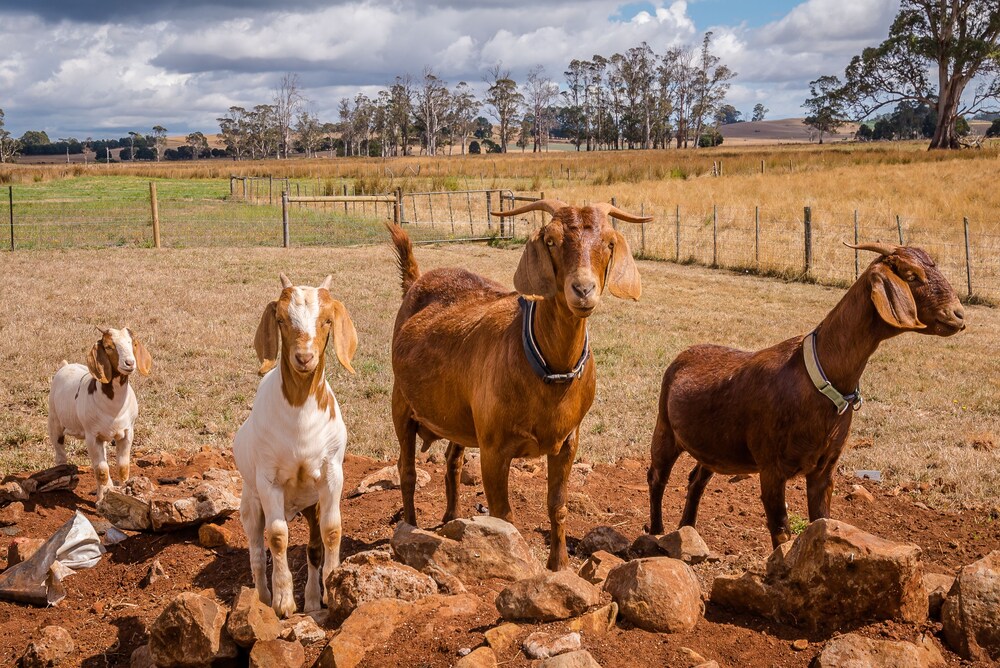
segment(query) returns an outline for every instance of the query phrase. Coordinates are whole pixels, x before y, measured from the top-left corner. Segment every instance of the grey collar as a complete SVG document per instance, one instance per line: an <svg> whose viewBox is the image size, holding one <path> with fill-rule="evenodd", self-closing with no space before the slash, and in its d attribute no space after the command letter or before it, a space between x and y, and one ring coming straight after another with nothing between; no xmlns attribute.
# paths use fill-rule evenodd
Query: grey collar
<svg viewBox="0 0 1000 668"><path fill-rule="evenodd" d="M816 347L817 329L805 336L802 343L804 361L809 377L817 390L831 400L836 407L838 415L842 415L851 406L855 411L859 410L863 403L863 399L859 387L847 395L841 394L830 382L826 376L820 364L817 353Z"/></svg>

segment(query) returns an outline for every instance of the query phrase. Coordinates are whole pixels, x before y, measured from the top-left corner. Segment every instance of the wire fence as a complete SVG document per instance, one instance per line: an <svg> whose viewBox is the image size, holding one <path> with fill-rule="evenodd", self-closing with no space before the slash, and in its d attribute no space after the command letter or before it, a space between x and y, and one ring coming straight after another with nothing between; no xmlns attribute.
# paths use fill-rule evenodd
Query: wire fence
<svg viewBox="0 0 1000 668"><path fill-rule="evenodd" d="M500 219L490 213L545 196L508 190L473 190L368 194L336 181L246 178L248 196L244 196L242 176L226 182L217 180L165 180L154 184L136 179L117 183L106 193L89 188L74 191L12 186L0 193L0 225L6 224L11 250L121 246L144 247L161 247L228 246L329 246L380 243L386 239L381 221L400 220L417 242L467 241L500 238L524 238L544 223L541 212ZM927 250L958 291L969 299L991 303L1000 301L1000 225L963 218L960 213L949 219L926 219L868 211L835 211L816 206L795 211L776 211L765 206L684 208L639 206L637 211L655 218L648 224L615 223L637 256L837 284L850 283L867 266L871 256L846 247L844 243L877 241L921 246ZM272 188L269 202L264 188ZM282 188L275 198L275 183Z"/></svg>

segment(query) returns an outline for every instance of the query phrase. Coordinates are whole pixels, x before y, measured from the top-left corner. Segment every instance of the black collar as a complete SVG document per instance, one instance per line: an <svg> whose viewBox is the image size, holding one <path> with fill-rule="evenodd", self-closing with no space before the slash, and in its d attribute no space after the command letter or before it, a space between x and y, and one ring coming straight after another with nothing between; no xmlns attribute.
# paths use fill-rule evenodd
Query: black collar
<svg viewBox="0 0 1000 668"><path fill-rule="evenodd" d="M564 373L554 373L545 360L534 336L533 325L536 303L519 296L518 303L522 313L522 344L527 359L535 374L541 378L545 384L560 384L569 383L581 376L586 363L590 356L589 339L589 334L586 329L583 350L580 358L571 371Z"/></svg>

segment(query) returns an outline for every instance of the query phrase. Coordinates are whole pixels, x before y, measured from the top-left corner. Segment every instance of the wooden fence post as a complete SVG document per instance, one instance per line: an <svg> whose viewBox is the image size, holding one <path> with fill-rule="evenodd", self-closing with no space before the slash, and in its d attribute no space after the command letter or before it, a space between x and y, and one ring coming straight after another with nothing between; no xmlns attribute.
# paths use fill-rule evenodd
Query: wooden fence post
<svg viewBox="0 0 1000 668"><path fill-rule="evenodd" d="M858 245L859 241L859 219L858 210L854 209L854 246ZM854 248L855 280L859 279L860 269L860 265L859 250Z"/></svg>
<svg viewBox="0 0 1000 668"><path fill-rule="evenodd" d="M679 263L680 259L680 225L681 221L680 206L676 205L675 228L676 237L675 246L675 261Z"/></svg>
<svg viewBox="0 0 1000 668"><path fill-rule="evenodd" d="M812 266L812 224L811 207L804 207L804 249L805 273L808 274Z"/></svg>
<svg viewBox="0 0 1000 668"><path fill-rule="evenodd" d="M229 180L230 182L230 195L231 199L234 195L235 191L235 176L231 175Z"/></svg>
<svg viewBox="0 0 1000 668"><path fill-rule="evenodd" d="M896 222L899 241L899 245L904 245L904 238L901 223L901 219L899 213L896 216Z"/></svg>
<svg viewBox="0 0 1000 668"><path fill-rule="evenodd" d="M13 186L9 185L8 191L9 195L9 208L10 230L10 246L11 252L15 250L14 214L13 203Z"/></svg>
<svg viewBox="0 0 1000 668"><path fill-rule="evenodd" d="M645 256L646 248L646 233L645 222L640 223L641 237L641 252L643 256ZM644 203L640 203L640 216L644 216Z"/></svg>
<svg viewBox="0 0 1000 668"><path fill-rule="evenodd" d="M289 248L290 241L289 234L289 203L288 201L289 197L287 192L282 194L282 224L283 246L285 248Z"/></svg>
<svg viewBox="0 0 1000 668"><path fill-rule="evenodd" d="M499 223L499 234L500 238L504 238L506 229L506 218L500 216ZM502 190L498 190L499 209L502 213L504 210L504 195Z"/></svg>
<svg viewBox="0 0 1000 668"><path fill-rule="evenodd" d="M158 212L158 201L156 183L152 181L149 183L150 191L150 198L153 233L154 248L161 248L160 233L160 224Z"/></svg>
<svg viewBox="0 0 1000 668"><path fill-rule="evenodd" d="M344 184L343 185L343 196L347 197L347 187L346 183ZM345 217L348 213L348 204L345 200L344 205L344 209Z"/></svg>
<svg viewBox="0 0 1000 668"><path fill-rule="evenodd" d="M969 222L967 217L963 217L964 231L965 248L967 277L967 285L968 297L971 298L973 294L971 278L971 260L969 236Z"/></svg>
<svg viewBox="0 0 1000 668"><path fill-rule="evenodd" d="M755 263L758 268L760 264L759 253L760 222L759 213L759 206L755 206L755 246L754 244L755 252Z"/></svg>
<svg viewBox="0 0 1000 668"><path fill-rule="evenodd" d="M718 242L718 237L717 233L718 229L717 205L713 205L713 259L712 266L717 268L718 264L717 258Z"/></svg>

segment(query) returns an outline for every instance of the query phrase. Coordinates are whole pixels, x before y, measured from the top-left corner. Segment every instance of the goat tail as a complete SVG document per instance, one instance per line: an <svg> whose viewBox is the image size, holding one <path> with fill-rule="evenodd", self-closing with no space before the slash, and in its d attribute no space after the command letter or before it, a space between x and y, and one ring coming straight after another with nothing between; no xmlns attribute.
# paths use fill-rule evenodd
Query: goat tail
<svg viewBox="0 0 1000 668"><path fill-rule="evenodd" d="M412 243L406 232L396 223L386 225L392 239L397 258L397 263L400 271L402 292L404 296L420 276L420 270L414 257Z"/></svg>

